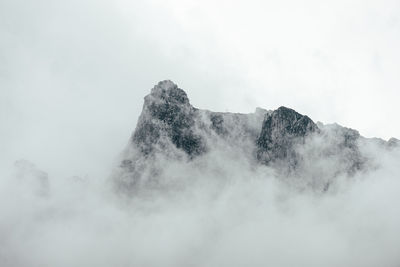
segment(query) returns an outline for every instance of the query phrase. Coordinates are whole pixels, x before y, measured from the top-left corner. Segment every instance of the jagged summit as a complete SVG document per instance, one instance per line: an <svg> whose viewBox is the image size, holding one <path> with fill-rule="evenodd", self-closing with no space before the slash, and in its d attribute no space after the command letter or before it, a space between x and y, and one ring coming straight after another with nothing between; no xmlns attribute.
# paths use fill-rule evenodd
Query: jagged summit
<svg viewBox="0 0 400 267"><path fill-rule="evenodd" d="M318 127L308 116L302 115L294 110L286 107L281 106L277 110L273 111L271 115L266 117L262 125L261 131L257 141L258 149L257 159L265 163L273 160L286 158L288 155L292 154L293 142L304 142L304 138L309 134L320 130Z"/></svg>
<svg viewBox="0 0 400 267"><path fill-rule="evenodd" d="M145 100L149 99L149 101L158 99L161 100L172 103L179 104L189 104L189 100L185 91L179 88L176 84L169 80L163 80L165 81L161 81L156 85L152 88L151 92L147 97L146 95Z"/></svg>
<svg viewBox="0 0 400 267"><path fill-rule="evenodd" d="M318 127L309 117L302 115L291 109L283 106L272 112L257 107L254 114L242 114L215 112L195 109L191 106L186 93L170 80L166 80L158 83L145 98L143 110L136 129L132 137L132 142L136 144L146 156L154 150L154 146L170 142L190 156L199 155L207 150L207 146L204 134L209 135L213 133L227 138L239 130L242 137L247 137L256 142L259 148L258 155L259 159L267 162L274 158L284 158L287 153L291 142L298 137L305 137L307 133L317 131ZM255 122L253 118L253 126L249 125L252 117L257 117Z"/></svg>
<svg viewBox="0 0 400 267"><path fill-rule="evenodd" d="M158 83L145 98L142 114L140 115L137 127L132 137L132 142L137 145L143 154L147 155L155 150L155 146L167 146L168 142L172 142L178 149L181 149L189 155L199 155L204 149L200 136L194 133L194 129L195 119L198 115L195 109L190 105L189 100L185 92L172 82L167 80Z"/></svg>
<svg viewBox="0 0 400 267"><path fill-rule="evenodd" d="M279 172L290 174L306 175L318 178L325 170L322 163L319 173L308 173L307 164L313 164L325 158L339 166L324 177L333 177L343 173L350 174L362 169L367 160L360 151L360 142L367 140L361 137L357 131L334 124L330 125L316 124L308 116L300 114L294 110L283 106L272 111L257 107L254 113L246 114L222 112L215 112L198 109L192 106L186 93L170 80L160 82L152 88L150 94L145 96L143 109L124 155L116 180L119 188L135 188L144 181L149 180L154 181L156 174L162 171L156 168L154 163L161 156L170 160L193 160L217 149L233 151L248 158L252 158L256 164L271 166ZM392 139L388 142L382 141L384 146L391 147L399 143L398 139ZM325 181L323 187L330 183ZM147 175L150 179L143 179Z"/></svg>

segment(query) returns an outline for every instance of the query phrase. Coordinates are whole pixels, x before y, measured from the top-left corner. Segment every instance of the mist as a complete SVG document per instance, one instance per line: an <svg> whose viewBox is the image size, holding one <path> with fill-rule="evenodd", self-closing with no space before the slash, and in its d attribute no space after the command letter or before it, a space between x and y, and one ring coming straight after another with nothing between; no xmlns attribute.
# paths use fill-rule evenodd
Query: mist
<svg viewBox="0 0 400 267"><path fill-rule="evenodd" d="M378 146L363 146L362 154L374 160L374 168L351 177L344 175L337 177L328 191L315 190L307 180L307 173L318 172L323 164L325 170L338 167L336 163L332 165L332 159L322 159L309 167L306 175L283 178L272 167L257 165L234 146L215 147L212 151L195 160L174 160L159 154L153 164L162 170L153 186L145 187L132 196L121 195L114 191L108 173L98 177L47 177L49 184L41 191L36 188L43 188L43 173L30 163L18 161L13 171L2 174L0 210L1 248L1 266L223 266L399 266L400 235L398 228L400 221L399 199L400 183L399 149L386 150ZM310 151L316 141L310 139L307 145Z"/></svg>
<svg viewBox="0 0 400 267"><path fill-rule="evenodd" d="M116 266L400 266L400 149L387 149L373 143L360 143L360 153L366 161L366 168L350 175L340 172L347 167L346 151L323 158L320 153L339 137L332 133L328 139L310 138L297 152L302 156L304 167L299 174L284 175L272 166L259 165L243 151L251 148L249 144L210 139L213 149L206 154L193 160L183 157L177 160L158 153L152 163L157 173L147 172L144 176L148 185L128 196L115 189L113 177L141 111L144 97L156 82L169 78L185 89L196 107L217 111L252 112L258 106L269 109L285 105L324 123L337 123L359 130L362 136L387 138L400 136L398 96L399 92L400 5L398 1L346 1L324 2L310 0L300 3L296 1L184 1L176 0L98 1L0 0L0 267Z"/></svg>

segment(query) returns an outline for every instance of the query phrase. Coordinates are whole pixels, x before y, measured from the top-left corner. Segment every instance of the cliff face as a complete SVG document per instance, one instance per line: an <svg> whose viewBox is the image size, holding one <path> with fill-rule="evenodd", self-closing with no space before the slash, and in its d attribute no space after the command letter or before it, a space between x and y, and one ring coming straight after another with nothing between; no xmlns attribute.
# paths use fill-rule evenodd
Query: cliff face
<svg viewBox="0 0 400 267"><path fill-rule="evenodd" d="M334 159L339 167L327 176L331 177L344 173L351 175L362 168L367 160L359 151L360 140L364 140L357 131L342 127L336 124L330 125L316 124L307 116L301 114L289 108L281 107L273 111L257 108L255 113L247 114L216 112L194 108L190 103L186 93L175 84L167 80L158 83L144 99L144 105L135 130L125 152L115 179L118 188L128 191L150 181L155 181L161 170L154 165L161 156L170 160L191 161L208 154L217 148L221 149L234 147L239 152L254 160L255 164L271 166L281 173L286 175L295 174L317 176L321 173L308 173L307 166L312 161L318 161L321 157L325 158ZM396 145L397 140L393 139L388 142L381 140L388 147Z"/></svg>
<svg viewBox="0 0 400 267"><path fill-rule="evenodd" d="M319 131L319 129L315 123L308 117L300 114L293 110L285 107L281 107L274 111L273 111L271 115L266 116L262 124L261 131L257 140L257 145L258 149L257 158L261 163L267 163L271 161L289 159L295 159L295 153L293 149L295 143L303 143L306 136Z"/></svg>
<svg viewBox="0 0 400 267"><path fill-rule="evenodd" d="M169 141L179 149L183 150L186 154L192 157L200 154L205 151L205 144L201 137L194 132L195 121L198 117L198 111L190 105L189 100L185 92L170 81L163 81L153 88L150 94L145 97L145 101L142 113L135 131L132 137L132 143L136 145L145 157L153 152L156 145L161 146L165 146Z"/></svg>

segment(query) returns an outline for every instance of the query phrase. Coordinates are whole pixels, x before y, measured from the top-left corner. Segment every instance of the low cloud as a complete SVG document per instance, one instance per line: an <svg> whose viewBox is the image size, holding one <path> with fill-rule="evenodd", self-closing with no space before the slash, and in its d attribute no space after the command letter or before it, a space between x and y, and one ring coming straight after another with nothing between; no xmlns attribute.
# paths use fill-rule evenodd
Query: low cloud
<svg viewBox="0 0 400 267"><path fill-rule="evenodd" d="M11 171L1 180L0 229L2 251L0 255L1 266L270 266L398 266L400 259L398 252L400 245L400 211L398 206L400 185L399 149L386 150L376 145L363 146L362 154L374 160L374 168L351 176L345 175L336 177L335 183L328 191L324 192L301 186L300 179L307 179L307 174L283 178L268 166L257 165L243 153L237 153L234 147L216 148L195 160L185 161L172 160L159 155L154 163L163 171L157 175L156 186L144 188L132 197L120 196L113 191L106 174L102 177L74 177L66 179L50 177L49 194L37 194L37 188L31 186L35 174L44 174L35 167L32 175L21 175L21 167L17 164L19 177ZM330 158L315 163L314 168L330 168ZM308 168L312 171L313 165L309 163ZM30 173L32 168L24 169Z"/></svg>
<svg viewBox="0 0 400 267"><path fill-rule="evenodd" d="M283 176L274 168L255 164L254 159L244 154L252 144L240 144L241 150L228 145L232 140L207 140L215 149L194 160L177 161L159 154L152 163L161 173L147 173L152 185L129 197L115 193L110 177L114 157L123 147L141 109L143 97L154 81L170 78L188 91L197 108L250 112L256 105L273 109L283 104L319 120L336 121L359 129L363 135L389 137L400 133L397 121L399 74L399 1L387 0L366 5L364 1L307 2L235 1L124 1L41 1L1 0L0 5L0 68L0 267L109 266L337 266L400 266L400 232L400 182L399 149L384 149L374 144L360 144L360 153L367 163L366 168L349 175L335 172L349 167L345 151L321 158L319 153L338 140L313 138L297 151L302 156L304 167L301 174Z"/></svg>

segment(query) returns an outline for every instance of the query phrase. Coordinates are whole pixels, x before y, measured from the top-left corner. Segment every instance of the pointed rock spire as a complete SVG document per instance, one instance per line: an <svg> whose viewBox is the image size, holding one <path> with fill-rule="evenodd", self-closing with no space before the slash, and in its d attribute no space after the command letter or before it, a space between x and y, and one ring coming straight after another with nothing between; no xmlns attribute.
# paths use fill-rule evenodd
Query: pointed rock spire
<svg viewBox="0 0 400 267"><path fill-rule="evenodd" d="M191 156L199 154L204 150L204 145L200 136L194 134L193 127L195 122L196 110L190 105L189 100L185 92L172 82L168 80L159 82L152 90L150 94L145 97L145 101L142 113L139 119L138 124L132 137L132 142L138 145L142 152L146 155L152 152L157 145L167 147L166 143L171 142L179 149L181 149Z"/></svg>

